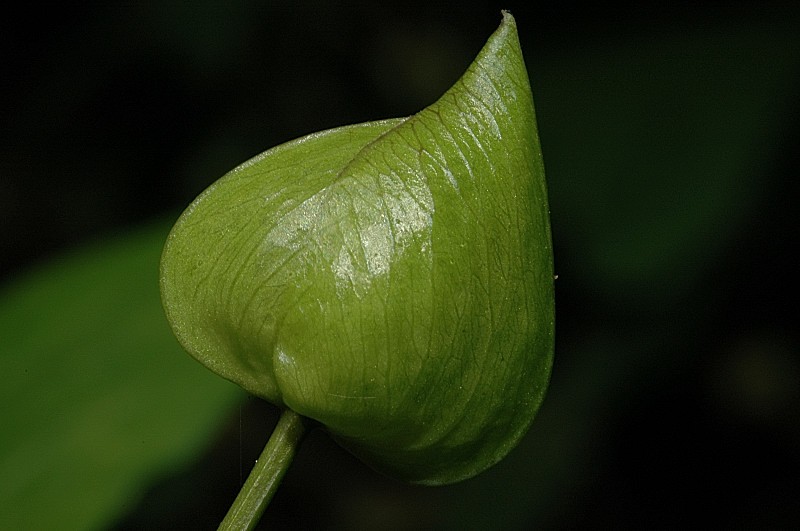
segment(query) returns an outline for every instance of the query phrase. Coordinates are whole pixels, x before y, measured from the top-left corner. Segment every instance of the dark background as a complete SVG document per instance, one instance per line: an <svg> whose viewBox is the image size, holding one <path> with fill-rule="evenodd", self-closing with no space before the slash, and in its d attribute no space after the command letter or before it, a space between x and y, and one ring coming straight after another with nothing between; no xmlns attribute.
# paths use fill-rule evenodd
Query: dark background
<svg viewBox="0 0 800 531"><path fill-rule="evenodd" d="M150 219L174 217L204 188L235 165L278 143L328 127L414 113L437 98L463 71L500 21L500 7L515 13L534 91L550 189L557 273L558 343L551 392L523 445L484 478L442 489L408 488L368 471L318 433L310 438L275 501L266 522L285 529L394 529L459 528L549 528L796 527L800 522L800 366L797 324L797 214L800 125L800 9L794 3L630 4L599 8L559 2L497 3L354 2L152 2L47 6L22 12L1 22L0 138L0 281L9 282L18 274L77 245L122 232ZM258 426L275 411L251 399L212 451L183 474L158 482L118 528L164 527L178 515L188 527L202 527L223 511L239 478L239 444L248 463L264 443L264 430L242 437L237 425ZM451 506L485 506L484 520L439 513L438 502L447 499Z"/></svg>

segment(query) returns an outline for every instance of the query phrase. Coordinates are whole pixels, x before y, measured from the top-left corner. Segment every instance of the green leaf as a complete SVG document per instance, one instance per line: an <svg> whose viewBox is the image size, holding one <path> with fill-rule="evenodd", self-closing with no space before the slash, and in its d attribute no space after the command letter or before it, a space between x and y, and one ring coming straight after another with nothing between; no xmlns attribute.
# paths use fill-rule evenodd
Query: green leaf
<svg viewBox="0 0 800 531"><path fill-rule="evenodd" d="M410 118L367 123L318 133L272 149L234 170L207 189L185 212L169 236L162 264L162 292L168 317L181 344L204 365L260 397L321 422L342 444L373 467L408 481L431 484L451 483L475 475L504 457L525 433L543 397L549 377L554 335L552 254L545 182L531 93L513 17L506 13L500 26L461 79L439 101Z"/></svg>
<svg viewBox="0 0 800 531"><path fill-rule="evenodd" d="M165 321L159 300L157 266L166 226L159 224L63 257L5 288L0 299L0 371L2 375L0 425L0 523L4 529L88 529L101 527L119 515L119 511L134 506L137 499L155 478L173 471L205 448L215 425L242 395L240 390L202 369L180 350Z"/></svg>

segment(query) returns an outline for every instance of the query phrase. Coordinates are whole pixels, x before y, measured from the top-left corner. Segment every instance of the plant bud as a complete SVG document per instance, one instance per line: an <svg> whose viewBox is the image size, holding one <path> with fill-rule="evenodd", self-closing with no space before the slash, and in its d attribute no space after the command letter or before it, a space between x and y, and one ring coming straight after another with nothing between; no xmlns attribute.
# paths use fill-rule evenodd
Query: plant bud
<svg viewBox="0 0 800 531"><path fill-rule="evenodd" d="M161 289L167 317L182 346L209 369L281 408L289 408L322 424L339 443L374 468L411 483L445 484L471 477L502 459L526 432L542 400L551 371L554 336L554 297L552 252L545 179L530 87L512 15L504 13L502 22L463 77L435 103L411 117L366 123L316 133L271 149L231 171L204 191L180 217L166 243L161 266Z"/></svg>

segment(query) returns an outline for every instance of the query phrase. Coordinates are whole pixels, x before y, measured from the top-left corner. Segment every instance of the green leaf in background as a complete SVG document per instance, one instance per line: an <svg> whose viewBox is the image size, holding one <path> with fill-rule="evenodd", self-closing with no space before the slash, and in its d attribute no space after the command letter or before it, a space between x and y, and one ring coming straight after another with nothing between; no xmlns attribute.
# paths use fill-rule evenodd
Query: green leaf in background
<svg viewBox="0 0 800 531"><path fill-rule="evenodd" d="M92 529L101 527L134 505L152 481L171 472L208 447L215 427L243 395L239 389L203 369L180 349L165 321L159 298L157 265L168 226L161 223L90 247L55 260L0 291L0 403L0 526L4 529Z"/></svg>

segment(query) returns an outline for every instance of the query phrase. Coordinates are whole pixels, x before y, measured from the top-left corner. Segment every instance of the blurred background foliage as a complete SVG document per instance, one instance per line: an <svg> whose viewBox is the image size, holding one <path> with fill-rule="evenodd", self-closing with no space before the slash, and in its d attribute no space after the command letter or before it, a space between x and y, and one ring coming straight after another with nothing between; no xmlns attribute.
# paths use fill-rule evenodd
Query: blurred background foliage
<svg viewBox="0 0 800 531"><path fill-rule="evenodd" d="M22 12L1 22L0 299L0 527L12 529L215 529L277 419L275 410L204 370L182 353L163 320L158 298L157 260L170 224L195 195L233 166L278 143L324 128L415 112L436 99L458 77L499 23L501 7L515 13L535 95L549 183L557 269L558 343L551 389L539 416L521 446L489 472L461 484L437 489L408 487L373 473L317 432L308 439L262 524L271 529L458 529L740 527L792 528L800 524L800 370L796 262L800 120L800 10L795 3L746 2L701 4L637 3L589 8L570 3L274 2L66 3Z"/></svg>

